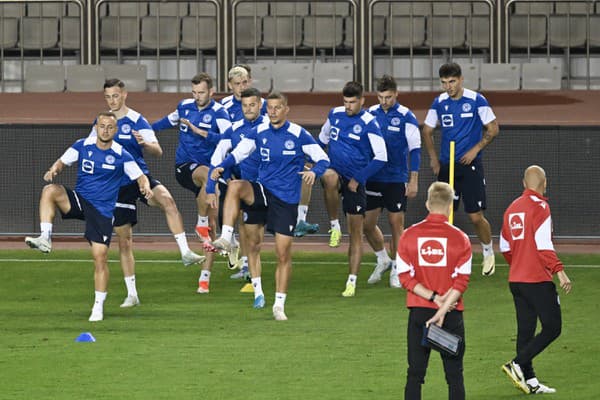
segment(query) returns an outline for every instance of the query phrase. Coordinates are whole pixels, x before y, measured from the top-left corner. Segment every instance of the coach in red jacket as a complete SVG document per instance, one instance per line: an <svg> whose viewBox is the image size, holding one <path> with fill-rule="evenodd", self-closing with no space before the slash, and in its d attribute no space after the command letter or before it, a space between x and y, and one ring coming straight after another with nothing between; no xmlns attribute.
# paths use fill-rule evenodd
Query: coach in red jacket
<svg viewBox="0 0 600 400"><path fill-rule="evenodd" d="M463 374L464 341L463 306L462 295L467 288L471 271L471 245L468 237L459 229L448 223L448 218L453 202L454 191L447 183L435 182L429 187L426 205L430 213L424 220L408 228L399 240L396 262L400 281L407 292L407 305L409 309L408 334L408 370L405 391L405 399L414 400L421 399L421 388L425 376L431 349L422 345L423 330L424 326L434 323L463 338L463 345L457 357L441 351L444 369L449 391L449 400L460 400L465 398Z"/></svg>
<svg viewBox="0 0 600 400"><path fill-rule="evenodd" d="M558 295L552 277L554 273L558 276L561 288L568 294L571 289L571 283L564 270L563 265L556 255L552 241L552 225L550 209L546 198L542 197L546 187L545 171L541 167L533 165L525 170L523 182L525 190L505 211L500 241L500 250L510 266L509 275L509 284L516 310L517 324L517 356L501 368L512 379L516 386L526 393L553 393L557 391L540 383L536 377L531 361L561 334L561 311ZM535 335L538 317L542 326L541 333Z"/></svg>

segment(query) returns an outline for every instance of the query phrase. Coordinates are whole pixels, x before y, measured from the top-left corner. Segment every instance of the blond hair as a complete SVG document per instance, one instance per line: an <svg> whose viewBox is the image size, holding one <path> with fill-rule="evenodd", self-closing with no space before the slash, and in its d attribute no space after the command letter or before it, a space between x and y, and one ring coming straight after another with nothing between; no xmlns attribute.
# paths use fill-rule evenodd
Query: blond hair
<svg viewBox="0 0 600 400"><path fill-rule="evenodd" d="M431 184L428 189L427 205L431 211L440 211L447 210L452 203L454 198L454 192L452 188L448 183L436 181Z"/></svg>
<svg viewBox="0 0 600 400"><path fill-rule="evenodd" d="M229 70L228 75L228 81L230 81L235 78L242 78L242 79L251 77L248 71L248 70L241 66L234 66Z"/></svg>

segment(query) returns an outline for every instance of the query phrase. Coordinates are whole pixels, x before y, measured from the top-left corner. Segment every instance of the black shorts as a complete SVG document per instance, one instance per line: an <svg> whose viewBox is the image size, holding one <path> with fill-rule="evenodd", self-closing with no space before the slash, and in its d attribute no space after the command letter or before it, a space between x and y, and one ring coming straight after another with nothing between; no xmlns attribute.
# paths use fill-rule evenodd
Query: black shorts
<svg viewBox="0 0 600 400"><path fill-rule="evenodd" d="M180 164L176 165L175 169L176 179L179 184L183 187L193 192L195 194L196 198L200 192L201 188L194 183L192 175L195 170L202 165L194 162L187 162Z"/></svg>
<svg viewBox="0 0 600 400"><path fill-rule="evenodd" d="M242 206L244 223L249 224L253 224L266 225L266 230L273 234L278 233L287 236L293 236L297 218L297 204L291 204L284 202L272 194L259 183L251 182L254 194L254 203L250 206L242 202Z"/></svg>
<svg viewBox="0 0 600 400"><path fill-rule="evenodd" d="M139 190L139 186L136 181L131 183L120 188L118 198L114 212L114 226L119 227L127 224L136 225L138 221L137 216L137 199L141 200L146 206L148 203L143 194ZM155 179L150 175L146 175L150 183L151 190L157 186L162 184L161 182Z"/></svg>
<svg viewBox="0 0 600 400"><path fill-rule="evenodd" d="M486 209L486 193L485 186L486 186L482 161L476 158L470 165L463 165L455 162L454 184L455 196L454 209L457 210L461 197L464 203L464 209L466 213L473 213ZM438 180L444 182L449 182L449 165L441 165Z"/></svg>
<svg viewBox="0 0 600 400"><path fill-rule="evenodd" d="M63 219L75 219L84 220L86 224L84 237L90 242L95 242L109 246L111 241L113 226L113 219L103 215L90 203L71 189L65 187L66 192L70 203L70 209L68 213L61 213Z"/></svg>
<svg viewBox="0 0 600 400"><path fill-rule="evenodd" d="M353 192L348 189L348 184L350 180L345 178L340 175L339 177L341 185L340 190L342 198L342 204L343 210L345 214L358 215L364 215L366 210L367 202L367 198L364 185L359 184L356 192Z"/></svg>
<svg viewBox="0 0 600 400"><path fill-rule="evenodd" d="M385 208L389 213L406 212L407 207L406 206L407 201L406 194L406 184L401 182L374 182L368 181L366 185L367 207L367 211L377 209L381 209Z"/></svg>

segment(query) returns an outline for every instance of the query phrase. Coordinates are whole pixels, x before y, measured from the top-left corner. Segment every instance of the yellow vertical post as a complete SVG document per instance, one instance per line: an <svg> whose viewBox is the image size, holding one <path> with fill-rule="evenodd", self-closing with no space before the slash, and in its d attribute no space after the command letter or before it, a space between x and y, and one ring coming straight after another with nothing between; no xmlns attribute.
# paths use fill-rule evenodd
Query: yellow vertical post
<svg viewBox="0 0 600 400"><path fill-rule="evenodd" d="M449 184L452 188L454 191L454 179L455 157L455 141L450 141L450 145L449 166ZM454 209L453 204L450 211L449 219L449 223L453 225Z"/></svg>

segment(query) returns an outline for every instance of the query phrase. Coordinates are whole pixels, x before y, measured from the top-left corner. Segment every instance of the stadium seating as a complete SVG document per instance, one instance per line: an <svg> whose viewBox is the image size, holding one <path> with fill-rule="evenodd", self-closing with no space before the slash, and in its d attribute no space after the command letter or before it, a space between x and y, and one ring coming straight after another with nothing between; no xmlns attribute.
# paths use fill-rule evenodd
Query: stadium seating
<svg viewBox="0 0 600 400"><path fill-rule="evenodd" d="M539 15L514 15L510 17L510 27L509 31L511 48L533 48L543 46L546 42L546 17Z"/></svg>
<svg viewBox="0 0 600 400"><path fill-rule="evenodd" d="M285 92L298 92L309 91L312 89L313 67L313 63L277 63L272 65L272 69L273 89Z"/></svg>
<svg viewBox="0 0 600 400"><path fill-rule="evenodd" d="M17 43L18 39L18 18L2 18L1 25L2 23L0 34L0 47L6 49L15 47Z"/></svg>
<svg viewBox="0 0 600 400"><path fill-rule="evenodd" d="M460 63L461 67L462 73L464 80L464 87L474 90L478 90L480 86L479 79L480 81L480 64L474 63Z"/></svg>
<svg viewBox="0 0 600 400"><path fill-rule="evenodd" d="M105 80L105 74L103 68L98 65L70 65L66 67L66 90L69 92L96 92L101 91Z"/></svg>
<svg viewBox="0 0 600 400"><path fill-rule="evenodd" d="M522 79L521 86L523 90L561 90L561 77L562 73L561 68L557 65L537 63L525 63L521 65L522 73Z"/></svg>
<svg viewBox="0 0 600 400"><path fill-rule="evenodd" d="M141 19L141 39L140 43L141 47L149 49L174 49L179 46L180 36L179 18L174 16L148 16Z"/></svg>
<svg viewBox="0 0 600 400"><path fill-rule="evenodd" d="M344 18L338 16L334 17L330 16L309 16L304 18L304 39L303 44L308 47L327 48L338 47L342 45L343 41L343 32Z"/></svg>
<svg viewBox="0 0 600 400"><path fill-rule="evenodd" d="M353 80L353 63L338 63L332 62L330 63L316 63L314 66L314 84L313 91L324 92L341 92L342 89L346 82Z"/></svg>
<svg viewBox="0 0 600 400"><path fill-rule="evenodd" d="M480 90L519 90L520 86L520 64L487 64L481 64L480 75Z"/></svg>
<svg viewBox="0 0 600 400"><path fill-rule="evenodd" d="M474 16L466 20L467 25L466 30L466 46L478 49L485 49L490 47L490 21L488 16Z"/></svg>
<svg viewBox="0 0 600 400"><path fill-rule="evenodd" d="M102 17L100 21L100 47L108 49L127 49L136 48L138 44L140 34L139 25L139 21L137 17L125 16L123 17L113 16Z"/></svg>
<svg viewBox="0 0 600 400"><path fill-rule="evenodd" d="M56 47L58 40L58 20L53 17L23 17L21 20L23 36L20 41L20 46L24 49L28 50L47 49Z"/></svg>
<svg viewBox="0 0 600 400"><path fill-rule="evenodd" d="M390 45L395 48L403 48L418 47L422 46L425 40L425 18L419 16L413 17L393 16L388 19L387 38L386 36L385 47Z"/></svg>
<svg viewBox="0 0 600 400"><path fill-rule="evenodd" d="M452 48L461 47L465 44L466 26L464 17L452 17L434 16L427 19L427 38L425 42L426 45L435 48Z"/></svg>
<svg viewBox="0 0 600 400"><path fill-rule="evenodd" d="M258 89L262 92L268 92L271 90L272 82L272 75L271 64L247 64L251 67L252 81L252 86Z"/></svg>
<svg viewBox="0 0 600 400"><path fill-rule="evenodd" d="M68 50L79 50L81 47L80 18L78 17L62 17L60 20L60 37L59 44L63 49Z"/></svg>
<svg viewBox="0 0 600 400"><path fill-rule="evenodd" d="M272 2L270 6L270 15L275 16L305 16L309 14L309 6L308 2Z"/></svg>
<svg viewBox="0 0 600 400"><path fill-rule="evenodd" d="M555 46L563 48L570 47L576 47L583 46L586 41L586 18L582 16L552 15L549 21L549 43L551 46Z"/></svg>
<svg viewBox="0 0 600 400"><path fill-rule="evenodd" d="M289 49L299 47L302 41L302 18L298 17L275 17L269 16L264 18L263 19L263 27L264 33L263 42L263 46L270 48Z"/></svg>
<svg viewBox="0 0 600 400"><path fill-rule="evenodd" d="M144 65L120 64L103 64L102 66L104 73L104 78L106 79L117 78L123 81L125 84L127 91L132 92L147 91L147 67Z"/></svg>
<svg viewBox="0 0 600 400"><path fill-rule="evenodd" d="M215 16L191 16L182 18L181 44L181 48L206 50L216 48L217 44L217 22Z"/></svg>
<svg viewBox="0 0 600 400"><path fill-rule="evenodd" d="M25 73L24 92L63 92L65 89L65 67L62 65L53 65L41 64L39 65L31 65L27 66Z"/></svg>

